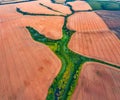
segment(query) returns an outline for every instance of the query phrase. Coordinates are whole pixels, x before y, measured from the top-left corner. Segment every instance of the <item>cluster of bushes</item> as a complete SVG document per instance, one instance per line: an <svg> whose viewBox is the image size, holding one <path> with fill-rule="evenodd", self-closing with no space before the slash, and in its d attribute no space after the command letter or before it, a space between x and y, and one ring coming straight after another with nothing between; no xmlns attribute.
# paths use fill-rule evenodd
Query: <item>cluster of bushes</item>
<svg viewBox="0 0 120 100"><path fill-rule="evenodd" d="M94 0L87 0L88 4L89 3L93 10L120 10L120 2L114 1L102 1L98 0L100 1Z"/></svg>

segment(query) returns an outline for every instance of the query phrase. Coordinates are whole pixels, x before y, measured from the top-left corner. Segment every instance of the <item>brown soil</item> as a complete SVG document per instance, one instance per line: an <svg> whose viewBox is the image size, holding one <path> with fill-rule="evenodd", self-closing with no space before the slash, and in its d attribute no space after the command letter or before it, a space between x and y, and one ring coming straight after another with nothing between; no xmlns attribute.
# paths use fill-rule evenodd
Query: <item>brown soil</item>
<svg viewBox="0 0 120 100"><path fill-rule="evenodd" d="M32 1L34 2L30 2L26 3L28 2L24 3L20 3L16 5L17 7L26 12L35 13L40 14L38 13L47 14L55 14L59 15L62 13L52 11L48 9L47 8L42 6L39 4L41 2L37 1Z"/></svg>
<svg viewBox="0 0 120 100"><path fill-rule="evenodd" d="M120 11L96 11L96 13L100 15L106 23L107 24L109 28L113 28L120 27L120 19L119 21L120 17Z"/></svg>
<svg viewBox="0 0 120 100"><path fill-rule="evenodd" d="M12 5L8 5L0 6L0 14L1 12L0 19L0 70L0 100L45 100L48 90L49 87L61 68L61 62L55 54L46 46L40 43L35 42L31 37L30 34L25 27L29 25L32 26L37 29L39 28L39 31L47 36L51 38L55 38L56 39L61 38L62 34L62 30L61 28L63 24L63 18L61 17L49 17L29 16L24 16L16 12L16 7L19 7L15 4L10 4ZM19 5L24 5L24 2ZM29 2L28 5L26 2L26 6L29 6Z"/></svg>
<svg viewBox="0 0 120 100"><path fill-rule="evenodd" d="M76 13L69 17L68 20L67 27L72 30L76 30L78 32L89 32L100 31L104 31L108 30L108 28L101 18L95 13L93 12L80 12Z"/></svg>
<svg viewBox="0 0 120 100"><path fill-rule="evenodd" d="M77 13L71 16L68 20L68 26L69 28L77 31L72 37L69 43L69 48L76 52L80 54L94 58L95 58L112 63L119 65L120 65L120 49L119 51L120 46L120 42L118 38L111 32L110 31L106 25L99 16L92 12L83 12L81 13Z"/></svg>
<svg viewBox="0 0 120 100"><path fill-rule="evenodd" d="M61 4L65 3L66 0L55 0L57 4L58 3L62 3Z"/></svg>
<svg viewBox="0 0 120 100"><path fill-rule="evenodd" d="M98 63L88 62L90 63L85 63L83 66L83 68L80 75L78 82L78 84L75 91L74 92L73 97L72 95L72 100L119 100L120 96L119 93L120 95L120 70L114 68L110 68L110 66L105 65Z"/></svg>
<svg viewBox="0 0 120 100"><path fill-rule="evenodd" d="M65 6L61 4L55 4L50 2L52 1L48 0L40 0L38 1L52 8L61 12L66 15L67 14L71 14L71 12L69 8L70 7Z"/></svg>
<svg viewBox="0 0 120 100"><path fill-rule="evenodd" d="M83 10L92 10L92 9L87 2L83 1L75 1L73 2L68 2L68 5L69 3L72 7L74 11Z"/></svg>
<svg viewBox="0 0 120 100"><path fill-rule="evenodd" d="M99 17L103 17L102 18L111 30L115 33L116 33L116 34L119 38L120 40L120 19L119 21L120 17L120 11L97 11L95 12L101 16Z"/></svg>
<svg viewBox="0 0 120 100"><path fill-rule="evenodd" d="M28 2L28 0L0 0L0 5L3 4L8 4L18 2L24 2L24 1Z"/></svg>
<svg viewBox="0 0 120 100"><path fill-rule="evenodd" d="M26 16L26 17L22 19L23 25L25 26L29 26L33 27L42 34L43 34L47 37L53 39L58 39L62 38L62 27L64 22L64 18L62 17L57 17L59 16L55 17L54 16L50 17L52 16L47 17L43 16L44 17L30 17Z"/></svg>
<svg viewBox="0 0 120 100"><path fill-rule="evenodd" d="M23 16L23 15L16 12L16 7L20 6L17 4L12 5L12 4L10 5L0 6L0 13L2 13L2 15L0 15L0 20L1 18L0 22L2 23L10 21L18 20L18 24L20 20L20 23L21 21L23 27L30 26L31 26L38 30L40 33L45 35L50 38L55 39L60 39L62 36L62 27L64 22L64 18L63 17L55 16L46 16L48 17L42 16ZM29 7L29 3L27 6L26 4L26 9L28 5ZM21 6L22 8L22 4L20 4ZM24 6L24 3L23 4Z"/></svg>

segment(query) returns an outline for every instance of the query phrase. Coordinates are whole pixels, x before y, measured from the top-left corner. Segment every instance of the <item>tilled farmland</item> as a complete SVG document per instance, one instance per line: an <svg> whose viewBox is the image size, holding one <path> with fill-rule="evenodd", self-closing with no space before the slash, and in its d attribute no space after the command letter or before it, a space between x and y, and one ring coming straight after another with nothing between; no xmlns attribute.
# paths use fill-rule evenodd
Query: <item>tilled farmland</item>
<svg viewBox="0 0 120 100"><path fill-rule="evenodd" d="M69 44L69 47L74 51L83 55L84 55L95 58L105 60L109 62L114 63L119 65L120 63L120 51L119 53L120 44L119 40L112 31L110 31L106 25L99 16L92 12L80 12L75 14L70 17L69 16L68 23L68 28L73 29L71 30L76 30L76 33L73 35Z"/></svg>
<svg viewBox="0 0 120 100"><path fill-rule="evenodd" d="M0 100L59 100L64 100L68 99L79 100L119 100L120 88L119 90L120 81L119 83L120 67L120 54L119 50L120 48L120 44L119 40L116 36L108 27L104 22L92 9L85 1L76 1L72 2L68 0L69 2L61 0L57 0L53 1L49 0L38 0L29 2L0 5L0 70Z"/></svg>
<svg viewBox="0 0 120 100"><path fill-rule="evenodd" d="M62 32L63 18L61 17L47 17L23 16L20 14L16 12L16 7L19 7L19 5L6 5L4 6L0 6L0 13L3 13L0 17L0 46L1 47L0 52L0 74L2 75L0 78L0 100L36 100L40 99L44 100L46 97L48 89L53 80L58 73L60 69L61 65L61 61L57 58L55 54L52 53L48 47L33 41L29 33L25 28L27 26L33 26L45 35L52 38L57 39L61 37L62 36ZM28 5L28 10L30 6L31 5ZM51 28L51 24L52 22L52 26ZM53 21L54 18L54 23ZM55 24L58 23L60 24Z"/></svg>
<svg viewBox="0 0 120 100"><path fill-rule="evenodd" d="M120 11L96 11L97 14L101 17L102 17L105 22L111 30L115 33L116 33L116 34L120 39L120 19L119 21L120 17Z"/></svg>
<svg viewBox="0 0 120 100"><path fill-rule="evenodd" d="M120 84L120 78L119 80L120 74L120 70L114 69L115 68L110 68L110 66L107 66L102 64L91 62L87 63L86 62L83 66L83 68L80 75L78 82L78 84L74 93L72 97L72 100L119 100L120 96L119 94L120 94L119 88Z"/></svg>
<svg viewBox="0 0 120 100"><path fill-rule="evenodd" d="M74 11L79 11L92 10L92 9L88 3L84 1L75 1L73 2L68 2L68 5L69 3L72 7Z"/></svg>
<svg viewBox="0 0 120 100"><path fill-rule="evenodd" d="M101 31L105 31L109 30L107 26L103 21L96 13L92 12L78 12L74 14L69 17L68 20L67 27L72 30L75 30L77 32L93 32L98 31L96 32Z"/></svg>
<svg viewBox="0 0 120 100"><path fill-rule="evenodd" d="M56 10L59 11L64 14L70 14L71 12L69 8L68 7L61 4L56 3L56 4L51 2L50 0L39 0L39 2L43 4ZM56 1L57 1L58 0L56 0ZM62 1L64 0L61 0ZM59 1L60 1L60 0L59 0Z"/></svg>

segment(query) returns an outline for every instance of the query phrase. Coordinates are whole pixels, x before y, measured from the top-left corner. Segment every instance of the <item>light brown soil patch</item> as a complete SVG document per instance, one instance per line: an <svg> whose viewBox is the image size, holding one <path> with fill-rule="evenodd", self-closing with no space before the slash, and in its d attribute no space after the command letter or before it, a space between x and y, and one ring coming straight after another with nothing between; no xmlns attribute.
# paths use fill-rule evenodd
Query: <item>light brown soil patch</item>
<svg viewBox="0 0 120 100"><path fill-rule="evenodd" d="M25 26L29 26L33 27L42 34L43 34L47 37L53 39L58 39L62 38L62 27L64 22L64 18L62 17L49 16L45 17L46 16L40 17L34 17L26 16L26 17L22 19L23 25Z"/></svg>
<svg viewBox="0 0 120 100"><path fill-rule="evenodd" d="M61 4L55 4L50 2L52 1L48 0L40 0L38 1L48 6L53 8L54 9L59 11L66 15L66 14L70 14L71 12L68 6L65 6Z"/></svg>
<svg viewBox="0 0 120 100"><path fill-rule="evenodd" d="M83 10L92 10L92 9L88 3L84 1L75 1L73 2L68 2L68 5L69 3L72 7L74 11Z"/></svg>
<svg viewBox="0 0 120 100"><path fill-rule="evenodd" d="M78 84L75 91L74 92L73 97L72 95L72 100L119 100L120 96L119 93L120 95L120 70L114 68L110 68L110 66L105 65L98 63L85 63L83 66L83 68L80 75L78 82Z"/></svg>
<svg viewBox="0 0 120 100"><path fill-rule="evenodd" d="M28 2L21 4L22 3L17 4L17 7L26 12L34 13L41 14L55 14L59 15L62 13L52 11L52 10L47 9L47 8L42 6L38 3L40 3L40 1L33 1L35 2L30 2L26 3Z"/></svg>
<svg viewBox="0 0 120 100"><path fill-rule="evenodd" d="M99 31L103 31L108 30L108 28L101 18L95 13L93 12L80 12L76 13L69 17L68 20L67 27L72 30L76 30L78 32L88 32Z"/></svg>
<svg viewBox="0 0 120 100"><path fill-rule="evenodd" d="M30 35L30 34L24 26L28 25L32 26L38 29L47 36L53 38L60 38L62 33L60 28L63 24L63 18L61 17L49 17L29 16L24 16L16 12L16 8L17 6L15 3L14 5L10 5L0 6L0 13L3 15L0 15L0 67L0 100L45 100L48 90L48 89L52 83L53 80L56 76L60 70L61 64L61 62L55 54L46 46L40 43L35 42ZM50 27L50 22L51 24L54 27ZM53 33L55 35L50 35ZM53 21L54 18L54 23Z"/></svg>
<svg viewBox="0 0 120 100"><path fill-rule="evenodd" d="M28 0L0 0L0 6L2 4L11 3L20 2L27 1L28 3Z"/></svg>
<svg viewBox="0 0 120 100"><path fill-rule="evenodd" d="M55 16L46 16L48 17L42 16L24 16L16 12L16 7L19 7L16 5L7 5L3 6L0 6L0 13L2 13L2 15L0 15L0 19L1 19L0 21L3 23L7 21L16 20L20 19L19 20L21 23L22 21L22 26L26 27L27 26L31 26L38 30L41 34L43 34L48 37L54 39L60 39L62 36L62 27L64 22L64 18L63 17Z"/></svg>
<svg viewBox="0 0 120 100"><path fill-rule="evenodd" d="M54 0L58 3L62 3L61 4L65 3L66 0Z"/></svg>
<svg viewBox="0 0 120 100"><path fill-rule="evenodd" d="M80 54L94 58L95 58L112 63L120 65L120 46L120 42L118 38L111 32L110 31L106 25L102 20L102 19L98 17L95 13L91 12L86 12L82 13L77 13L72 16L68 19L68 27L77 31L72 37L69 43L69 48L76 52Z"/></svg>
<svg viewBox="0 0 120 100"><path fill-rule="evenodd" d="M116 64L120 65L120 42L119 40L112 32L108 31L105 31L101 32L76 32L72 37L69 43L69 48L76 52L80 54L94 58L95 58L105 61Z"/></svg>

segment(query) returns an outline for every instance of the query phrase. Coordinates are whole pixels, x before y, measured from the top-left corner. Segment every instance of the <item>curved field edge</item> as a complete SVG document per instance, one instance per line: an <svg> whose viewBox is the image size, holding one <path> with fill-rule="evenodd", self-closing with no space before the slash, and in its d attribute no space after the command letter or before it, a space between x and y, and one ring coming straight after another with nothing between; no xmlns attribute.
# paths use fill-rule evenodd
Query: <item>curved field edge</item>
<svg viewBox="0 0 120 100"><path fill-rule="evenodd" d="M120 89L118 87L120 84L120 79L119 81L120 74L120 70L115 68L111 68L110 66L103 64L102 64L95 62L88 62L84 64L81 71L79 78L78 83L73 94L71 98L71 100L89 100L89 99L91 100L90 98L92 98L92 100L110 100L110 99L113 100L119 100L120 96L119 97ZM113 87L113 89L110 88ZM104 83L104 88L103 86ZM117 91L116 93L114 92ZM117 84L114 84L115 83Z"/></svg>

